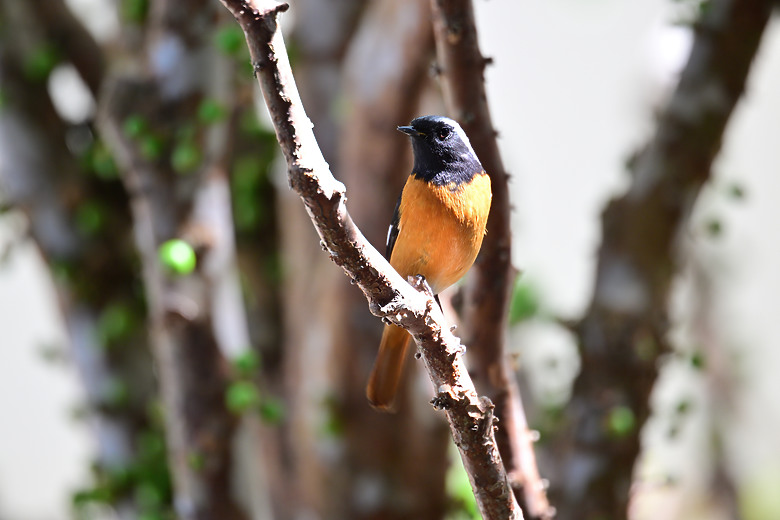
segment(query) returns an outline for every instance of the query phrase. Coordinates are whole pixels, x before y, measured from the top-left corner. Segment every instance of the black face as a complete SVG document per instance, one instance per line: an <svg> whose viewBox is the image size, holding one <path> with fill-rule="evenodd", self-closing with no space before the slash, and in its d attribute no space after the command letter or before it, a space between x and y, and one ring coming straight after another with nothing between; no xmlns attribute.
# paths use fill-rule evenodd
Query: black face
<svg viewBox="0 0 780 520"><path fill-rule="evenodd" d="M439 116L425 116L413 120L409 126L402 126L397 129L411 136L414 154L414 163L413 176L437 185L458 184L470 181L474 175L481 173L483 169L472 149L464 132L454 120Z"/></svg>

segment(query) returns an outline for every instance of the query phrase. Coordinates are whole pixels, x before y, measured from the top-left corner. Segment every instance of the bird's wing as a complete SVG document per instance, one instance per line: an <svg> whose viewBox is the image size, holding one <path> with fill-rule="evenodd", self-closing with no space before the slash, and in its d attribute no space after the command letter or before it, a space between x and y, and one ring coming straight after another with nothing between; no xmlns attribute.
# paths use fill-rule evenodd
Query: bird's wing
<svg viewBox="0 0 780 520"><path fill-rule="evenodd" d="M386 257L389 261L399 232L400 212L400 206L402 194L398 198L394 211L390 226L389 227L386 242Z"/></svg>

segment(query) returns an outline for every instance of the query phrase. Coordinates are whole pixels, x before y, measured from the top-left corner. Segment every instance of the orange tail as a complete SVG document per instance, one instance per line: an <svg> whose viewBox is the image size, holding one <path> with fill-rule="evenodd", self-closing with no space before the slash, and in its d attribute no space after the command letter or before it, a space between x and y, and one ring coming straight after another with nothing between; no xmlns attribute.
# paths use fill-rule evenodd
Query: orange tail
<svg viewBox="0 0 780 520"><path fill-rule="evenodd" d="M385 325L377 357L368 382L366 393L368 399L372 406L383 411L392 412L396 395L400 381L406 353L411 337L404 329L393 325Z"/></svg>

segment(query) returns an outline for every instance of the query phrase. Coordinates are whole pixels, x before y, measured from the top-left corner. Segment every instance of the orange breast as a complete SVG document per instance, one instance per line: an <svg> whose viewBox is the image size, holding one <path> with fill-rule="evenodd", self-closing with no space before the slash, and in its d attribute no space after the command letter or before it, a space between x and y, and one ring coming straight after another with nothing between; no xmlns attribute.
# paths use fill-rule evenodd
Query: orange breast
<svg viewBox="0 0 780 520"><path fill-rule="evenodd" d="M472 265L482 244L491 201L491 192L489 176L483 173L474 177L470 183L460 185L454 189L450 186L434 186L410 176L405 186L400 206L399 232L390 260L391 265L404 277L422 274L433 290L437 294L460 279Z"/></svg>

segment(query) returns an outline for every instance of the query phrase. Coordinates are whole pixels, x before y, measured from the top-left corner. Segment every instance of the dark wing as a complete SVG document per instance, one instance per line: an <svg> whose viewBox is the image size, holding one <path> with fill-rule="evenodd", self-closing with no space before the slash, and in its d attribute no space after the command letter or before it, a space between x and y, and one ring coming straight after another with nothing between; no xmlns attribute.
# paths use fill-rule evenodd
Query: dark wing
<svg viewBox="0 0 780 520"><path fill-rule="evenodd" d="M394 211L390 226L389 227L386 242L386 257L389 261L399 232L400 212L400 206L402 193L398 198Z"/></svg>

